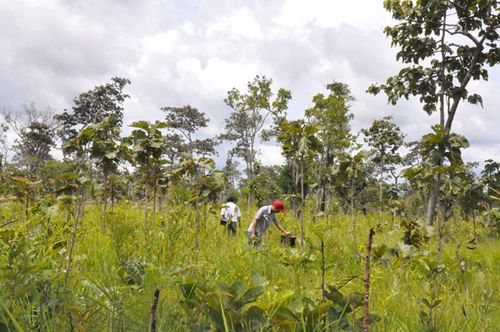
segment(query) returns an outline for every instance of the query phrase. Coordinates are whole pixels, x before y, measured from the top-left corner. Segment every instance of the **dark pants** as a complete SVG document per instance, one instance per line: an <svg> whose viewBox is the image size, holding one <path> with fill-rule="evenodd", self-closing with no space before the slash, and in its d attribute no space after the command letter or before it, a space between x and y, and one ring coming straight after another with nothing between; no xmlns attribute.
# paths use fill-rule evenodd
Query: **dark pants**
<svg viewBox="0 0 500 332"><path fill-rule="evenodd" d="M228 235L235 236L236 236L237 228L238 223L236 222L228 222L227 227L227 231Z"/></svg>

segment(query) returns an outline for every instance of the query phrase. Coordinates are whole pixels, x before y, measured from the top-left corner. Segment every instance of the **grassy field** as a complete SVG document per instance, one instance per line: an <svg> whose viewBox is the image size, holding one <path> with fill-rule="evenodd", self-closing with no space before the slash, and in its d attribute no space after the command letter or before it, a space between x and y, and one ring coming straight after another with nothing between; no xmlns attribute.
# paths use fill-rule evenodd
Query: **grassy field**
<svg viewBox="0 0 500 332"><path fill-rule="evenodd" d="M243 223L235 238L227 236L216 215L208 212L203 214L199 248L195 248L195 230L194 213L188 204L174 204L157 216L156 223L144 232L142 207L122 203L109 214L107 230L102 232L99 208L87 206L76 234L74 248L69 262L74 219L66 220L61 210L54 206L41 204L32 211L29 220L19 220L0 229L0 331L145 331L149 329L154 290L160 290L157 312L157 327L159 331L212 330L274 330L311 331L360 330L360 319L363 315L362 302L364 270L364 253L370 227L375 229L371 268L370 313L375 315L371 331L499 331L500 240L487 238L487 229L478 224L478 243L475 249L466 249L466 242L472 238L472 224L459 221L459 261L457 257L452 221L446 223L442 258L438 267L436 261L437 236L433 233L420 249L402 245L404 231L398 220L378 215L356 215L358 254L354 254L350 216L338 215L319 218L316 223L306 221L306 245L290 248L279 244L279 232L273 227L267 231L263 247L253 248L247 244L245 232L252 216L244 214ZM0 224L18 217L21 207L5 204L0 207ZM281 220L284 227L296 234L300 234L298 221L288 212ZM321 238L324 242L325 300L321 289L322 267Z"/></svg>

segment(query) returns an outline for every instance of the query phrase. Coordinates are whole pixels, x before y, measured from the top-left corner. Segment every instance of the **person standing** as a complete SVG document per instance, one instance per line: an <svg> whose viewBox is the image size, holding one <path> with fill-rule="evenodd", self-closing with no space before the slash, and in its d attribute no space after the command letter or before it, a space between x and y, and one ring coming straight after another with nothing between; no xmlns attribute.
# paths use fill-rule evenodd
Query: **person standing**
<svg viewBox="0 0 500 332"><path fill-rule="evenodd" d="M251 223L248 228L247 233L248 231L249 244L256 246L260 245L261 239L267 230L269 226L273 223L280 232L287 236L290 236L290 232L286 231L279 222L276 218L276 214L285 211L283 201L277 200L272 203L274 204L261 207L257 212Z"/></svg>
<svg viewBox="0 0 500 332"><path fill-rule="evenodd" d="M227 231L229 235L236 236L237 229L240 224L241 220L241 213L239 207L235 203L237 198L230 196L227 201L223 206L221 210L221 225L227 225Z"/></svg>

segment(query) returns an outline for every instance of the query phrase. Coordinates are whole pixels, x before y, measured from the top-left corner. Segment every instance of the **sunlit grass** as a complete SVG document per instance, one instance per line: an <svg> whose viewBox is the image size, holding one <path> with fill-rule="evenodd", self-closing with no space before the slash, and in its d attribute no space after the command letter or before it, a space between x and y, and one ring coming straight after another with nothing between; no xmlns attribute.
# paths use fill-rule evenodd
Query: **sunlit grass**
<svg viewBox="0 0 500 332"><path fill-rule="evenodd" d="M374 249L382 245L399 250L399 257L386 252L381 259L372 259L371 276L370 310L381 319L371 327L375 331L418 331L427 329L426 323L419 316L420 311L429 312L421 300L430 297L435 286L435 297L442 301L433 311L435 328L444 331L494 331L500 323L498 302L499 286L500 241L486 237L487 230L478 225L478 247L473 250L467 249L464 242L472 237L471 226L461 222L459 236L460 242L459 255L465 266L463 273L456 258L454 234L449 230L445 239L441 270L433 281L427 268L436 261L436 240L434 236L409 258L402 257L400 246L404 233L390 217L377 215L357 215L357 256L353 252L350 216L337 215L319 218L315 225L306 214L306 244L293 249L279 244L279 232L273 228L269 229L262 248L251 248L247 243L246 231L252 215L245 213L236 237L230 237L212 214L202 223L199 248L195 248L195 215L189 206L178 206L158 215L155 224L144 232L142 207L121 203L108 217L107 231L102 233L99 207L88 206L78 230L68 285L63 284L67 266L67 253L48 249L59 241L70 241L73 219L67 222L56 215L48 219L43 215L33 216L29 223L14 225L18 241L22 236L32 240L26 264L36 264L35 260L52 262L49 268L39 274L58 287L51 288L50 298L58 297L58 310L35 317L41 322L29 321L34 309L28 304L35 299L25 296L17 299L4 291L0 298L5 308L0 316L4 322L12 316L10 327L22 326L26 329L57 330L71 322L76 330L86 331L111 330L142 331L147 330L153 293L157 287L161 290L158 311L158 326L160 330L186 330L195 321L207 319L197 311L187 312L181 303L180 285L188 280L215 288L224 283L229 285L238 280L249 286L256 271L268 281L259 301L271 303L288 291L321 303L321 253L310 246L319 246L321 236L325 242L326 284L337 287L345 294L351 292L363 293L364 254L369 228L375 228ZM288 212L281 220L285 228L299 235L299 222ZM125 270L125 265L144 269L140 282L132 280ZM1 254L0 266L8 266L9 254ZM4 209L1 215L8 219L17 212ZM358 308L352 317L362 317L362 308ZM0 280L5 285L6 272L2 272ZM39 302L45 305L40 294Z"/></svg>

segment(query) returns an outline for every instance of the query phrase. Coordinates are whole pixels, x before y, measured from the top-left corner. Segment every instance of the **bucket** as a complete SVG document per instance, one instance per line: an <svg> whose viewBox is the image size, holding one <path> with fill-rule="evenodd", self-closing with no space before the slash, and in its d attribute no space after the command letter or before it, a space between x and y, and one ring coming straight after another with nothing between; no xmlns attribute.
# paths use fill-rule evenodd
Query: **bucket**
<svg viewBox="0 0 500 332"><path fill-rule="evenodd" d="M296 237L292 235L281 235L281 243L287 246L294 247L295 247L296 239Z"/></svg>

